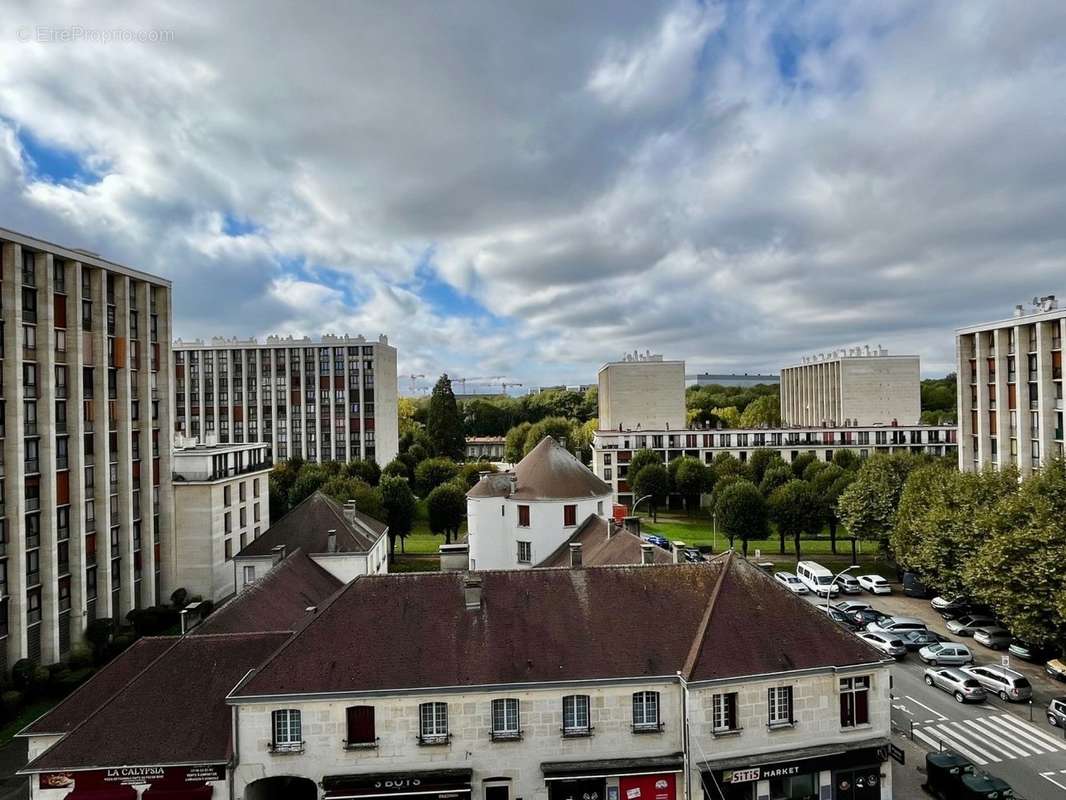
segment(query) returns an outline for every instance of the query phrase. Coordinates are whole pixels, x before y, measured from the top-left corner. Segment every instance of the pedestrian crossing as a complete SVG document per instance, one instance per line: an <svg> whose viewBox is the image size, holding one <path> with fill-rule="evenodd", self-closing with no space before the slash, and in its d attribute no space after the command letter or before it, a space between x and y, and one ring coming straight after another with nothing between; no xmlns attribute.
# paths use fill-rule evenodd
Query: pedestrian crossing
<svg viewBox="0 0 1066 800"><path fill-rule="evenodd" d="M952 720L916 725L912 734L934 750L946 749L955 751L980 766L1002 761L1048 754L1066 752L1066 740L1009 714L1004 713L956 721Z"/></svg>

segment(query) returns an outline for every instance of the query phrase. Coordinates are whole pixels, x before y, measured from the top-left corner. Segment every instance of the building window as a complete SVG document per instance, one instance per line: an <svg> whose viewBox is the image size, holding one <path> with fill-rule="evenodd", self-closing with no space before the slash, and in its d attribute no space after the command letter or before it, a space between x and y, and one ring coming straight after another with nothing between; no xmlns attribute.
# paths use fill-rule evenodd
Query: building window
<svg viewBox="0 0 1066 800"><path fill-rule="evenodd" d="M303 746L301 724L301 711L296 709L283 709L272 712L273 741L271 749L277 752L292 752L302 750Z"/></svg>
<svg viewBox="0 0 1066 800"><path fill-rule="evenodd" d="M869 675L851 678L841 678L839 683L840 689L840 726L846 728L869 724L869 698L870 680Z"/></svg>
<svg viewBox="0 0 1066 800"><path fill-rule="evenodd" d="M515 739L520 737L519 720L519 700L514 698L505 698L503 699L493 699L492 704L492 726L491 735L493 739Z"/></svg>
<svg viewBox="0 0 1066 800"><path fill-rule="evenodd" d="M425 743L438 743L448 740L448 713L447 704L442 702L420 703L420 742Z"/></svg>
<svg viewBox="0 0 1066 800"><path fill-rule="evenodd" d="M226 561L232 560L232 539L227 538L224 542L224 556Z"/></svg>
<svg viewBox="0 0 1066 800"><path fill-rule="evenodd" d="M253 497L259 497L260 493L260 485L259 478L255 478L253 481Z"/></svg>
<svg viewBox="0 0 1066 800"><path fill-rule="evenodd" d="M565 505L563 510L564 512L564 527L572 527L576 525L576 521L577 505Z"/></svg>
<svg viewBox="0 0 1066 800"><path fill-rule="evenodd" d="M230 506L232 501L231 492L232 487L229 485L223 487L223 500L226 507Z"/></svg>
<svg viewBox="0 0 1066 800"><path fill-rule="evenodd" d="M572 695L563 697L563 736L582 736L589 735L591 731L589 711L589 697L585 695Z"/></svg>
<svg viewBox="0 0 1066 800"><path fill-rule="evenodd" d="M635 692L632 699L633 705L633 729L639 731L660 730L659 711L659 693L652 691Z"/></svg>
<svg viewBox="0 0 1066 800"><path fill-rule="evenodd" d="M530 527L530 507L527 505L518 505L518 527Z"/></svg>
<svg viewBox="0 0 1066 800"><path fill-rule="evenodd" d="M345 741L346 747L366 747L376 745L377 740L375 728L375 712L373 706L352 706L346 708L346 721L347 737Z"/></svg>
<svg viewBox="0 0 1066 800"><path fill-rule="evenodd" d="M531 563L531 542L525 541L517 541L517 559L518 563L527 564Z"/></svg>
<svg viewBox="0 0 1066 800"><path fill-rule="evenodd" d="M247 565L243 567L243 585L247 586L255 582L255 567L251 565Z"/></svg>
<svg viewBox="0 0 1066 800"><path fill-rule="evenodd" d="M737 716L737 693L727 693L713 695L712 724L712 732L718 734L739 731Z"/></svg>
<svg viewBox="0 0 1066 800"><path fill-rule="evenodd" d="M792 686L785 687L772 687L768 689L768 725L772 727L791 726L793 722L792 711Z"/></svg>

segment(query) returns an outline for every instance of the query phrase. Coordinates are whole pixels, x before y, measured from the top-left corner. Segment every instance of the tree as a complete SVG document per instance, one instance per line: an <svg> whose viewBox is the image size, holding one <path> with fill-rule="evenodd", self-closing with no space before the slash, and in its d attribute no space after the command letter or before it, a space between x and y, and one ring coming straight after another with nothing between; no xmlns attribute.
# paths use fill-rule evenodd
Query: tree
<svg viewBox="0 0 1066 800"><path fill-rule="evenodd" d="M349 476L360 480L372 487L378 485L381 475L381 469L373 459L353 459L346 464L344 471Z"/></svg>
<svg viewBox="0 0 1066 800"><path fill-rule="evenodd" d="M506 461L510 463L516 463L521 460L525 453L524 448L527 435L532 425L529 421L525 421L510 429L505 436L505 447L504 456Z"/></svg>
<svg viewBox="0 0 1066 800"><path fill-rule="evenodd" d="M452 390L451 382L446 373L438 380L432 392L427 413L426 432L429 439L431 452L435 456L461 460L465 454L465 441L462 422L455 396Z"/></svg>
<svg viewBox="0 0 1066 800"><path fill-rule="evenodd" d="M799 479L809 482L813 482L817 475L832 465L828 462L816 460L806 467Z"/></svg>
<svg viewBox="0 0 1066 800"><path fill-rule="evenodd" d="M853 450L849 449L840 449L833 452L832 464L837 466L844 470L856 471L860 468L862 461L861 457Z"/></svg>
<svg viewBox="0 0 1066 800"><path fill-rule="evenodd" d="M716 407L712 409L710 413L726 428L736 428L741 427L741 412L733 405L728 407Z"/></svg>
<svg viewBox="0 0 1066 800"><path fill-rule="evenodd" d="M840 495L855 477L855 472L847 471L832 462L819 471L811 481L811 485L822 503L830 535L831 552L836 554L836 538L839 521L837 505Z"/></svg>
<svg viewBox="0 0 1066 800"><path fill-rule="evenodd" d="M495 473L498 471L493 463L485 461L480 461L476 462L468 462L460 467L456 479L468 489L473 488L479 481L482 472Z"/></svg>
<svg viewBox="0 0 1066 800"><path fill-rule="evenodd" d="M368 484L353 477L338 476L328 480L321 486L320 491L342 505L355 499L360 487L370 488Z"/></svg>
<svg viewBox="0 0 1066 800"><path fill-rule="evenodd" d="M523 456L533 450L546 436L550 436L558 443L570 451L574 453L577 438L575 434L575 425L569 418L557 417L547 417L535 423L528 429L523 448Z"/></svg>
<svg viewBox="0 0 1066 800"><path fill-rule="evenodd" d="M673 481L675 490L683 497L686 510L690 516L694 508L698 507L700 496L713 488L713 471L697 458L691 457L682 457L671 462L670 466L675 468Z"/></svg>
<svg viewBox="0 0 1066 800"><path fill-rule="evenodd" d="M657 521L657 507L668 498L670 485L669 474L666 468L661 464L648 464L640 469L633 478L631 484L634 494L634 502L645 496L649 496L653 521Z"/></svg>
<svg viewBox="0 0 1066 800"><path fill-rule="evenodd" d="M322 487L332 476L331 472L322 464L307 463L302 466L289 494L288 501L288 509L292 509Z"/></svg>
<svg viewBox="0 0 1066 800"><path fill-rule="evenodd" d="M780 539L780 553L785 554L785 539L788 535L793 539L797 561L801 560L800 541L803 534L813 535L820 531L824 520L824 508L812 486L804 480L793 480L774 490L769 499L768 504L771 519L776 523Z"/></svg>
<svg viewBox="0 0 1066 800"><path fill-rule="evenodd" d="M415 486L421 497L425 497L434 489L444 483L452 480L458 475L459 469L458 464L447 458L430 458L419 463L415 469Z"/></svg>
<svg viewBox="0 0 1066 800"><path fill-rule="evenodd" d="M390 476L382 478L379 486L384 514L384 520L389 527L390 549L390 556L395 555L395 543L397 536L403 541L412 529L417 505L415 498L406 479L401 477Z"/></svg>
<svg viewBox="0 0 1066 800"><path fill-rule="evenodd" d="M887 550L889 534L893 528L900 497L908 473L915 463L914 459L906 454L875 454L866 460L858 472L856 478L843 492L838 501L838 512L840 519L854 536L864 539L878 541L883 550Z"/></svg>
<svg viewBox="0 0 1066 800"><path fill-rule="evenodd" d="M514 413L510 404L479 398L461 403L464 431L467 436L501 436L505 435L514 422Z"/></svg>
<svg viewBox="0 0 1066 800"><path fill-rule="evenodd" d="M767 509L765 499L754 484L746 480L736 480L719 493L715 507L717 523L728 538L732 548L737 537L743 542L743 553L747 557L748 541L764 538L767 534Z"/></svg>
<svg viewBox="0 0 1066 800"><path fill-rule="evenodd" d="M408 466L404 460L397 458L387 464L382 471L381 477L390 476L397 476L404 477L409 479L413 478Z"/></svg>
<svg viewBox="0 0 1066 800"><path fill-rule="evenodd" d="M457 537L466 511L466 503L465 490L455 482L449 482L438 486L431 491L427 498L427 507L430 530L436 534L444 534L447 543L451 543L453 535Z"/></svg>
<svg viewBox="0 0 1066 800"><path fill-rule="evenodd" d="M775 427L779 426L781 421L779 397L772 395L765 395L754 400L748 404L741 414L739 427L746 428Z"/></svg>
<svg viewBox="0 0 1066 800"><path fill-rule="evenodd" d="M653 464L662 465L662 459L658 452L648 449L640 449L633 453L630 459L627 474L631 484L637 474L644 467Z"/></svg>
<svg viewBox="0 0 1066 800"><path fill-rule="evenodd" d="M729 452L720 452L714 458L713 465L715 473L719 478L729 475L734 475L745 478L750 478L750 472L745 464L741 462Z"/></svg>
<svg viewBox="0 0 1066 800"><path fill-rule="evenodd" d="M792 469L786 464L782 462L780 465L772 466L766 470L762 481L759 486L759 488L764 497L768 498L776 489L795 479Z"/></svg>
<svg viewBox="0 0 1066 800"><path fill-rule="evenodd" d="M418 402L412 398L402 397L397 400L398 433L401 437L409 433L414 433L421 430L421 426L416 420L416 416L418 412Z"/></svg>
<svg viewBox="0 0 1066 800"><path fill-rule="evenodd" d="M791 463L792 472L795 477L801 479L806 469L817 460L816 456L810 453L801 453L794 458Z"/></svg>
<svg viewBox="0 0 1066 800"><path fill-rule="evenodd" d="M786 466L778 451L768 448L756 448L751 454L747 462L752 481L757 485L761 484L766 470L772 466L782 465Z"/></svg>

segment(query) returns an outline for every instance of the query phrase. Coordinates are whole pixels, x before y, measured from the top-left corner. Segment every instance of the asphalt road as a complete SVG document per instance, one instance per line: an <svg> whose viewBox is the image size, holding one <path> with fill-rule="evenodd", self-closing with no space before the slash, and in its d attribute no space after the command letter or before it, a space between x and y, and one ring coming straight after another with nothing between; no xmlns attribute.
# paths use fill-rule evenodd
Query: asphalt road
<svg viewBox="0 0 1066 800"><path fill-rule="evenodd" d="M1066 695L1066 685L1048 679L1039 665L1031 665L1012 657L1010 667L1023 672L1034 686L1033 704L1004 702L994 697L978 704L959 704L948 693L924 683L925 666L913 652L893 668L893 725L924 750L950 749L970 759L979 768L1007 781L1019 796L1028 800L1066 800L1066 740L1061 729L1050 726L1045 716L1050 696ZM918 617L926 621L930 628L967 644L979 663L1000 664L1004 652L991 651L968 639L948 634L942 619L930 607L927 601L904 597L897 593L891 596L851 595L844 598L866 600L875 608L886 613Z"/></svg>

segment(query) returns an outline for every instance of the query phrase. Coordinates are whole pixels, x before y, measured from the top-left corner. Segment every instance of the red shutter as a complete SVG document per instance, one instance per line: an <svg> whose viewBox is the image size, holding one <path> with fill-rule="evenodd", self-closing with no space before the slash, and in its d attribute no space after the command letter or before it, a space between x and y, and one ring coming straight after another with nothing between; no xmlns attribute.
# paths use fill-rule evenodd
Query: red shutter
<svg viewBox="0 0 1066 800"><path fill-rule="evenodd" d="M564 508L564 526L572 526L576 525L576 505L566 505Z"/></svg>
<svg viewBox="0 0 1066 800"><path fill-rule="evenodd" d="M57 499L57 505L65 505L70 503L69 474L67 470L57 471L56 489Z"/></svg>
<svg viewBox="0 0 1066 800"><path fill-rule="evenodd" d="M349 744L360 744L371 743L375 741L375 725L374 706L353 706L346 709L347 727L347 740Z"/></svg>
<svg viewBox="0 0 1066 800"><path fill-rule="evenodd" d="M869 723L868 710L868 691L859 691L855 693L855 718L854 722L857 726Z"/></svg>
<svg viewBox="0 0 1066 800"><path fill-rule="evenodd" d="M530 511L529 506L521 505L518 508L518 523L520 527L528 527L530 523Z"/></svg>
<svg viewBox="0 0 1066 800"><path fill-rule="evenodd" d="M57 328L67 328L66 302L66 297L61 294L54 294L54 326Z"/></svg>

